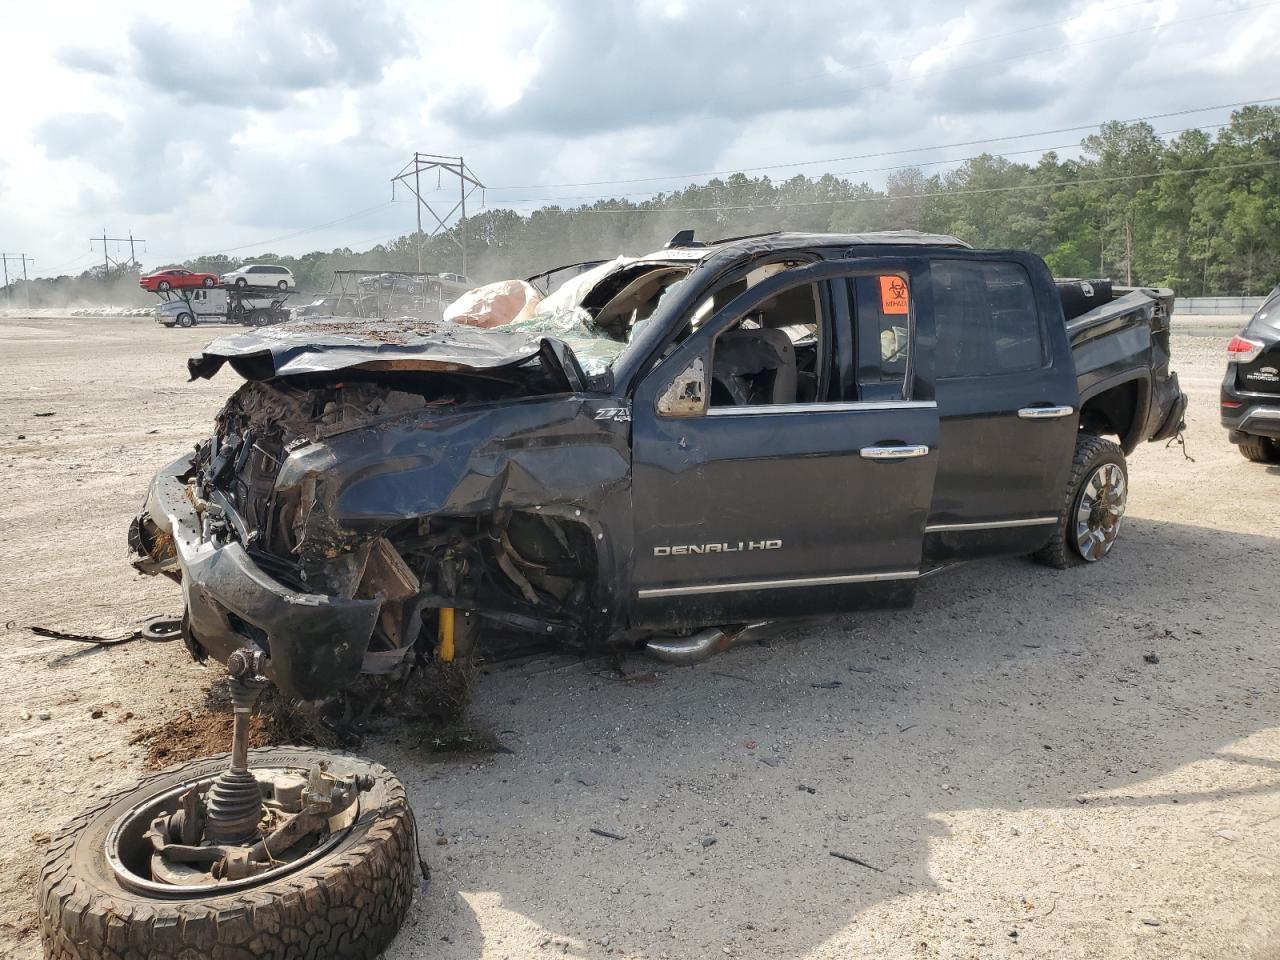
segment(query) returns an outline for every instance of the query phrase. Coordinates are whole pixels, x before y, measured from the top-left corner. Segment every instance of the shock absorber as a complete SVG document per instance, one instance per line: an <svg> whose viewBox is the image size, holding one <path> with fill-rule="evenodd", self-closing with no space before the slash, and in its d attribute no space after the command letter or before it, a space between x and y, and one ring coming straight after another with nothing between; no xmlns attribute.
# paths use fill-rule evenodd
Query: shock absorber
<svg viewBox="0 0 1280 960"><path fill-rule="evenodd" d="M205 836L216 843L235 844L258 839L260 822L263 814L262 790L256 778L248 768L248 756L250 725L253 708L266 681L258 672L261 665L262 652L245 648L234 652L228 660L233 708L233 739L230 766L216 778L206 794L207 815Z"/></svg>

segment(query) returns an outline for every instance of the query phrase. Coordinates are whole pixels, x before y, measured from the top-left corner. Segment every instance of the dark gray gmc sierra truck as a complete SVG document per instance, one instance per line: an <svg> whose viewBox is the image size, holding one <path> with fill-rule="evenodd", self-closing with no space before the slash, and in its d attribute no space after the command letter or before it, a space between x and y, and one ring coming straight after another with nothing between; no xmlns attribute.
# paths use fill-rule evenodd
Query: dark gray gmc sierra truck
<svg viewBox="0 0 1280 960"><path fill-rule="evenodd" d="M466 657L495 635L532 634L571 648L637 648L687 663L724 648L761 621L909 605L922 576L979 556L1030 555L1056 568L1102 560L1116 542L1127 501L1126 452L1179 433L1187 403L1169 366L1170 290L1113 287L1109 281L1055 281L1041 258L1026 252L972 249L954 238L905 232L853 235L770 234L702 244L687 230L656 254L568 268L532 316L490 330L442 322L316 318L220 338L189 362L191 377L211 377L226 363L245 380L218 416L215 435L157 474L129 536L137 568L180 581L185 599L184 638L193 655L223 660L248 647L285 694L314 701L338 696L364 675L401 676L416 663Z"/></svg>

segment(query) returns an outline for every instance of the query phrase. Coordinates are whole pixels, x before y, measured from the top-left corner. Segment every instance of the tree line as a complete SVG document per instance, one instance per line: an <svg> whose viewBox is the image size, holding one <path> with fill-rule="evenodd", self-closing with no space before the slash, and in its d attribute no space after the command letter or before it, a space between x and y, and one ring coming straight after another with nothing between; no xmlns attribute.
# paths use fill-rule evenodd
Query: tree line
<svg viewBox="0 0 1280 960"><path fill-rule="evenodd" d="M636 201L623 196L575 206L547 205L524 216L509 209L485 209L465 221L469 275L477 282L525 276L568 263L651 252L684 228L705 240L777 230L845 232L909 229L953 235L977 247L1029 249L1043 256L1056 276L1110 277L1122 283L1171 287L1182 295L1263 295L1280 281L1280 107L1250 106L1236 111L1215 136L1201 129L1185 130L1166 142L1149 123L1109 122L1081 142L1081 157L1064 159L1048 151L1031 164L984 152L942 173L929 174L917 165L891 171L883 189L837 174L779 180L736 174ZM416 270L420 242L424 269L461 273L460 232L458 227L431 238L410 234L360 253L346 248L295 256L265 254L242 260L221 255L197 258L182 264L191 269L221 273L251 261L288 265L304 292L323 292L337 269ZM74 281L103 281L100 266Z"/></svg>

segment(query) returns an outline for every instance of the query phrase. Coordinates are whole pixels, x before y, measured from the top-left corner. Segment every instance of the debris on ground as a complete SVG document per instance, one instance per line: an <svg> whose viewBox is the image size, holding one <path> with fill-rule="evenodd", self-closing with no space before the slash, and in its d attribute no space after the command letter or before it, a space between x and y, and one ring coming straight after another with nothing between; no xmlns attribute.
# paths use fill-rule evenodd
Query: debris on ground
<svg viewBox="0 0 1280 960"><path fill-rule="evenodd" d="M1152 664L1157 664L1161 661L1159 657L1155 652L1150 652L1145 654L1143 658L1145 663Z"/></svg>
<svg viewBox="0 0 1280 960"><path fill-rule="evenodd" d="M108 636L96 634L86 634L64 631L39 625L32 625L27 628L32 633L43 638L69 641L101 646L114 646L142 639L154 642L168 642L181 638L181 618L160 614L143 620L140 626L117 636Z"/></svg>
<svg viewBox="0 0 1280 960"><path fill-rule="evenodd" d="M589 832L601 837L614 840L626 840L625 836L595 827L589 828Z"/></svg>
<svg viewBox="0 0 1280 960"><path fill-rule="evenodd" d="M883 868L877 867L861 859L851 855L832 850L828 854L835 858L850 862L876 872L884 872Z"/></svg>

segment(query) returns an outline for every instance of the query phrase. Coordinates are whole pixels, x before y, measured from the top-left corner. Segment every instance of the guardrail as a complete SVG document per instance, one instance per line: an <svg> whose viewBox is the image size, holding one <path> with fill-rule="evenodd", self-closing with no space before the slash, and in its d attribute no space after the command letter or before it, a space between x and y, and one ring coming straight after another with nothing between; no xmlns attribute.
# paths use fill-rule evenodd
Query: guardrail
<svg viewBox="0 0 1280 960"><path fill-rule="evenodd" d="M1219 296L1221 297L1202 297L1174 298L1174 317L1179 314L1206 315L1251 315L1264 303L1265 297Z"/></svg>

